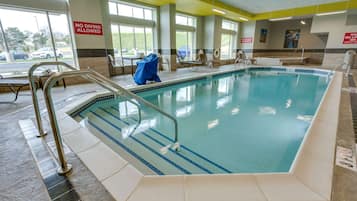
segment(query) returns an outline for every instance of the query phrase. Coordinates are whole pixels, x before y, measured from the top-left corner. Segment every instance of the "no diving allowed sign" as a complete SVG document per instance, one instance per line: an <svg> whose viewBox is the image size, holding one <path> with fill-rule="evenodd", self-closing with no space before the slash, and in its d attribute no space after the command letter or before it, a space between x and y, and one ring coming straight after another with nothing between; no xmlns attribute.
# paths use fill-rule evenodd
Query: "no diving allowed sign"
<svg viewBox="0 0 357 201"><path fill-rule="evenodd" d="M103 35L103 31L102 24L96 23L85 22L79 21L73 21L74 29L75 33L78 34L95 35Z"/></svg>

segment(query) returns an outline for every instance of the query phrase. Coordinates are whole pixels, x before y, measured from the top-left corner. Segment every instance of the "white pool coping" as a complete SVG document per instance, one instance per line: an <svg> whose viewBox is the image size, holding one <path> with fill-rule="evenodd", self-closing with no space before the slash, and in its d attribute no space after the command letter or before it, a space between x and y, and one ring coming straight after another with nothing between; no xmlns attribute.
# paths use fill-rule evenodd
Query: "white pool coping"
<svg viewBox="0 0 357 201"><path fill-rule="evenodd" d="M342 74L336 71L320 105L316 115L309 129L306 134L290 172L286 173L238 174L199 175L155 176L144 175L122 158L108 146L102 142L87 129L80 126L78 122L71 118L68 114L96 98L109 93L103 93L91 94L69 105L57 112L57 116L63 140L105 187L116 200L144 201L211 201L227 201L231 200L238 201L329 201L331 194L335 153L336 138L338 122L340 99L340 93L342 85ZM161 84L169 84L179 81L190 80L194 77L186 78L167 81ZM130 88L135 90L149 88L160 84L154 84ZM204 77L208 75L220 74L221 72L202 74L193 78ZM225 71L227 72L236 71L237 69Z"/></svg>

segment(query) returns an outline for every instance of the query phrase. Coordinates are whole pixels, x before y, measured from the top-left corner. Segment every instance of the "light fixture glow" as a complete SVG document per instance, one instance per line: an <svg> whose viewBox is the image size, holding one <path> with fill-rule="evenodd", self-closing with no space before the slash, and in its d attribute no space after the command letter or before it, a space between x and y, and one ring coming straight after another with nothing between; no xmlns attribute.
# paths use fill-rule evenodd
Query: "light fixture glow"
<svg viewBox="0 0 357 201"><path fill-rule="evenodd" d="M303 20L301 20L300 23L304 25L307 23Z"/></svg>
<svg viewBox="0 0 357 201"><path fill-rule="evenodd" d="M315 15L317 16L324 16L328 15L341 14L346 12L346 10L342 10L344 11L329 12L323 13L319 13Z"/></svg>
<svg viewBox="0 0 357 201"><path fill-rule="evenodd" d="M290 17L276 18L269 19L269 21L279 21L292 19L291 15Z"/></svg>
<svg viewBox="0 0 357 201"><path fill-rule="evenodd" d="M248 21L248 19L243 17L239 17L240 20L244 21Z"/></svg>
<svg viewBox="0 0 357 201"><path fill-rule="evenodd" d="M219 13L225 15L227 13L221 10L219 10L215 8L214 8L211 10L217 13Z"/></svg>

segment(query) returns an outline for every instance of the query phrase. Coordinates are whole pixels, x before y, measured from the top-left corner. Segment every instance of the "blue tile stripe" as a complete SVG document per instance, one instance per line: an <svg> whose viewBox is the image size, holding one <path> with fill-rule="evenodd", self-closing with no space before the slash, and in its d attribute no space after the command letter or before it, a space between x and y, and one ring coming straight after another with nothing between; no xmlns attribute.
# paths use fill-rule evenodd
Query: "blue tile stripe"
<svg viewBox="0 0 357 201"><path fill-rule="evenodd" d="M123 144L118 140L116 139L107 132L98 126L94 123L88 120L88 123L93 127L102 133L111 140L117 144L130 154L136 158L138 160L155 172L156 174L160 175L164 175L164 173L147 161L133 151ZM77 114L83 119L85 119L85 117L81 114Z"/></svg>
<svg viewBox="0 0 357 201"><path fill-rule="evenodd" d="M171 149L169 149L170 152L179 156L187 161L192 164L204 171L210 174L212 174L214 173L201 165L193 161L187 157L178 152L175 151ZM147 133L145 132L141 132L143 136L144 136L155 142L161 146L163 147L166 146L165 144L156 139L152 137ZM126 124L126 125L130 125L130 123L116 116L109 112L105 109L100 107L101 110L107 114L120 121Z"/></svg>
<svg viewBox="0 0 357 201"><path fill-rule="evenodd" d="M155 150L141 141L134 137L130 135L129 137L156 155L172 165L186 174L191 174L191 172L182 167L176 163L170 160L166 157L159 153ZM120 131L121 131L121 128L94 112L91 112L91 114L95 115L97 117L108 124L117 129Z"/></svg>
<svg viewBox="0 0 357 201"><path fill-rule="evenodd" d="M233 172L225 168L221 165L217 164L217 163L212 161L205 157L200 154L197 153L191 149L184 145L181 145L181 149L182 148L198 157L205 161L222 170L227 173L231 173ZM149 129L158 135L164 138L173 143L174 143L174 140L168 137L159 131L155 129L151 128ZM111 106L111 108L117 111L118 109L117 107L113 106ZM130 118L134 120L135 121L137 121L138 120L132 117Z"/></svg>

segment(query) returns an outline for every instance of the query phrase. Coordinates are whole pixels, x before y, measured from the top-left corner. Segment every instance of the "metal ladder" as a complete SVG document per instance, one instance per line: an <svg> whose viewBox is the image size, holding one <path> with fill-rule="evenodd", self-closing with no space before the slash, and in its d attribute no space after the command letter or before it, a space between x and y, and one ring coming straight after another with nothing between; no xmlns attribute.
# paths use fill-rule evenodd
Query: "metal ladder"
<svg viewBox="0 0 357 201"><path fill-rule="evenodd" d="M178 140L178 124L176 118L162 110L158 107L133 93L123 88L114 82L102 75L95 71L90 69L82 71L78 70L74 68L69 65L62 62L45 62L41 64L44 65L49 65L49 63L53 65L62 65L68 68L74 70L72 71L54 73L46 82L43 90L51 126L53 133L58 154L60 166L58 170L58 174L64 175L72 171L72 166L66 162L62 144L62 140L56 117L54 106L52 98L51 91L56 82L66 77L81 77L87 80L97 84L113 93L116 97L120 96L125 98L131 103L137 106L139 111L139 118L137 123L131 133L140 125L142 116L141 111L141 104L151 108L170 119L174 122L175 129L174 142L173 148L178 151L180 147ZM37 97L35 93L34 104L37 104L37 111L35 108L36 115L36 119L41 121L40 113L38 107ZM42 129L42 123L38 121L38 125L41 125ZM42 66L39 64L36 66ZM132 100L133 98L136 102ZM39 129L40 132L40 126Z"/></svg>

